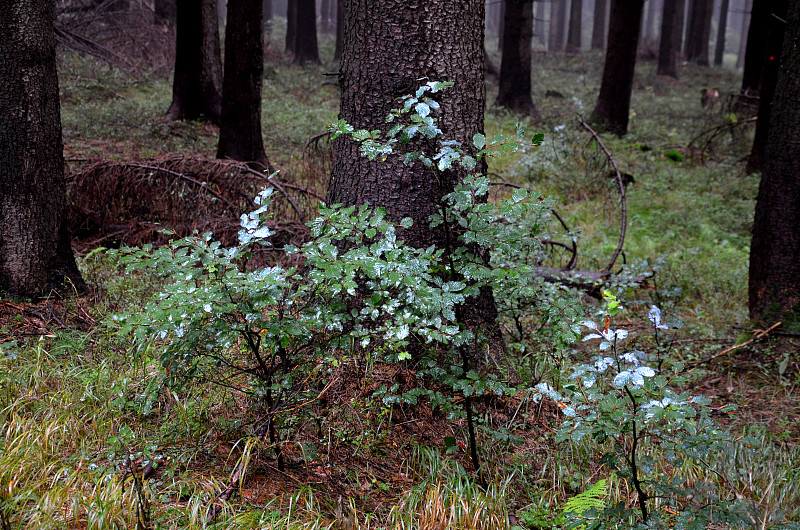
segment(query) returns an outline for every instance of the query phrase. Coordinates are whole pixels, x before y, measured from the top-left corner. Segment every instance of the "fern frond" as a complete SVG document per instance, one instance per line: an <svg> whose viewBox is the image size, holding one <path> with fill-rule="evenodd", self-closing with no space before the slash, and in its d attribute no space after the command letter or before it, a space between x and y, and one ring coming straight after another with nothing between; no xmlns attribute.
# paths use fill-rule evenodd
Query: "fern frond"
<svg viewBox="0 0 800 530"><path fill-rule="evenodd" d="M562 515L574 518L581 518L584 512L593 509L599 511L605 508L609 482L610 479L601 479L585 491L569 499L565 504L562 511Z"/></svg>

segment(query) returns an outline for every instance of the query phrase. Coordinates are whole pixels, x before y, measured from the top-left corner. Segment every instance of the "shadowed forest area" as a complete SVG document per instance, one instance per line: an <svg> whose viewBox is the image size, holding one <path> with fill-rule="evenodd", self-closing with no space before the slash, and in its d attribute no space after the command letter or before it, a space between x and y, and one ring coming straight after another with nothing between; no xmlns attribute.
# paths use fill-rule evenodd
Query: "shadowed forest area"
<svg viewBox="0 0 800 530"><path fill-rule="evenodd" d="M65 188L38 188L64 198L62 223L68 225L78 273L60 261L44 292L15 290L9 269L11 230L0 232L0 529L279 529L800 528L800 326L796 279L772 275L759 284L751 251L767 258L775 249L758 243L756 203L769 196L762 177L781 174L775 152L794 153L794 134L772 132L796 99L783 88L800 64L789 52L775 68L773 130L756 133L766 93L742 89L750 1L639 2L628 106L598 104L602 90L617 95L627 89L609 85L605 36L595 36L629 0L553 2L430 2L418 15L380 1L347 0L337 41L336 1L201 3L213 17L219 66L178 87L176 52L176 13L170 1L57 2L54 31ZM673 49L667 74L659 43L670 9L686 15L687 50ZM394 37L391 54L422 56L423 67L408 66L365 43L384 30L381 16L409 32ZM770 9L800 19L797 2L772 2ZM798 174L790 169L777 192L796 193ZM23 191L4 172L0 200ZM709 25L694 52L689 22ZM771 208L794 223L797 205ZM238 42L253 32L263 55ZM508 76L509 57L531 68ZM485 38L457 40L480 25ZM4 202L0 225L16 219ZM205 30L195 49L213 47ZM798 262L788 245L776 254ZM764 152L753 146L763 133Z"/></svg>

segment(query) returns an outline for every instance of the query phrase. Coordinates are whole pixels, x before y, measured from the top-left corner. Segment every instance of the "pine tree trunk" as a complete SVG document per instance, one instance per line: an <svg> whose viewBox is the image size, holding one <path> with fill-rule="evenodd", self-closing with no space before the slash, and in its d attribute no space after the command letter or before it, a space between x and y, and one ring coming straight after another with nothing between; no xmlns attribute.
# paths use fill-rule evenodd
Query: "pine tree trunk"
<svg viewBox="0 0 800 530"><path fill-rule="evenodd" d="M590 119L600 128L618 135L626 135L628 126L630 103L636 59L636 55L644 0L614 0L612 4L607 51L598 101Z"/></svg>
<svg viewBox="0 0 800 530"><path fill-rule="evenodd" d="M219 123L221 111L222 72L216 0L178 0L175 66L173 80L173 100L166 114L170 120L194 120L205 119L215 124Z"/></svg>
<svg viewBox="0 0 800 530"><path fill-rule="evenodd" d="M742 69L744 65L745 61L746 46L748 38L748 30L750 19L750 13L752 9L753 0L746 0L744 8L744 12L741 17L740 38L736 67L738 69Z"/></svg>
<svg viewBox="0 0 800 530"><path fill-rule="evenodd" d="M782 329L793 332L800 332L800 2L792 1L789 6L783 52L774 99L774 108L769 130L765 164L761 179L756 207L750 255L749 288L749 305L751 318L758 323L771 324L780 321L784 322Z"/></svg>
<svg viewBox="0 0 800 530"><path fill-rule="evenodd" d="M715 45L714 64L716 66L722 66L723 62L725 46L726 33L728 18L729 0L721 0L717 37Z"/></svg>
<svg viewBox="0 0 800 530"><path fill-rule="evenodd" d="M341 57L343 45L344 30L345 24L344 0L337 0L336 21L336 40L335 45L334 60L337 61L341 60Z"/></svg>
<svg viewBox="0 0 800 530"><path fill-rule="evenodd" d="M483 48L484 0L431 0L421 3L400 2L393 0L345 0L346 19L340 81L342 92L340 116L357 128L388 130L385 117L397 104L397 98L412 93L427 80L453 81L455 86L441 94L439 124L447 139L461 142L469 150L474 134L482 132L485 100ZM427 219L440 208L440 201L467 173L461 169L438 174L425 168L419 162L407 167L398 155L383 161L370 161L360 155L358 143L343 137L334 142L335 160L325 203L351 205L367 203L374 207L384 207L390 220L397 222L406 217L414 219L413 226L397 234L410 245L426 248L432 245L447 249L445 231L440 227L432 230ZM468 322L481 324L483 333L495 336L496 309L490 291L486 291L465 309Z"/></svg>
<svg viewBox="0 0 800 530"><path fill-rule="evenodd" d="M250 163L258 167L268 167L269 163L264 149L261 131L261 95L263 68L262 27L262 0L228 0L228 18L226 26L226 43L222 109L217 158L223 159L227 158Z"/></svg>
<svg viewBox="0 0 800 530"><path fill-rule="evenodd" d="M287 53L294 54L296 50L297 26L297 0L288 0L287 9L287 29L285 39L285 52Z"/></svg>
<svg viewBox="0 0 800 530"><path fill-rule="evenodd" d="M774 0L770 18L769 16L766 35L762 37L766 42L766 56L764 60L760 83L758 112L755 133L751 152L745 170L749 173L754 173L762 170L766 154L770 124L773 108L773 100L775 93L784 41L785 28L786 26L784 22L788 7L789 0Z"/></svg>
<svg viewBox="0 0 800 530"><path fill-rule="evenodd" d="M316 9L315 0L296 0L295 17L295 31L296 31L294 52L295 56L294 61L295 64L301 64L308 62L319 63L319 59L317 39L316 16Z"/></svg>
<svg viewBox="0 0 800 530"><path fill-rule="evenodd" d="M566 13L566 9L568 0L553 0L551 3L551 9L549 25L548 52L557 52L563 50L564 20Z"/></svg>
<svg viewBox="0 0 800 530"><path fill-rule="evenodd" d="M567 41L565 51L569 53L575 53L579 52L581 48L582 22L583 0L572 0L570 8L570 14Z"/></svg>
<svg viewBox="0 0 800 530"><path fill-rule="evenodd" d="M47 296L52 293L67 294L85 289L72 252L66 214L66 187L64 172L54 28L54 0L0 0L0 115L0 293L26 297Z"/></svg>
<svg viewBox="0 0 800 530"><path fill-rule="evenodd" d="M741 93L746 95L750 94L757 95L759 91L762 71L767 53L766 35L769 27L769 20L774 0L753 0L745 54Z"/></svg>
<svg viewBox="0 0 800 530"><path fill-rule="evenodd" d="M593 21L592 35L591 48L594 50L601 50L605 49L606 43L605 35L607 4L608 0L596 0Z"/></svg>
<svg viewBox="0 0 800 530"><path fill-rule="evenodd" d="M692 0L691 4L685 54L687 61L691 61L703 66L709 66L709 48L710 32L713 9L713 0Z"/></svg>
<svg viewBox="0 0 800 530"><path fill-rule="evenodd" d="M542 0L535 1L534 37L536 41L543 46L546 44L545 18L545 2Z"/></svg>
<svg viewBox="0 0 800 530"><path fill-rule="evenodd" d="M685 4L685 0L664 0L658 63L657 74L672 77L678 79L678 57L680 53L683 30Z"/></svg>
<svg viewBox="0 0 800 530"><path fill-rule="evenodd" d="M513 112L531 115L538 120L538 114L534 106L531 95L531 60L533 0L506 0L505 14L503 51L499 81L499 89L496 105L504 107Z"/></svg>

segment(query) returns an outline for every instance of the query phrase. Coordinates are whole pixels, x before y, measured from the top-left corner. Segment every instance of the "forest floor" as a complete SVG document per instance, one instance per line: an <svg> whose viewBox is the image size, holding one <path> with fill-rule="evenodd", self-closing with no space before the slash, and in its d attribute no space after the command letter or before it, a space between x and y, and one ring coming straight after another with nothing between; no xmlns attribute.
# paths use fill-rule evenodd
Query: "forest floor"
<svg viewBox="0 0 800 530"><path fill-rule="evenodd" d="M589 444L554 442L560 410L553 403L539 406L518 395L477 404L488 425L510 425L517 443L499 443L484 433L480 446L490 484L483 489L472 480L462 426L425 404L386 406L376 392L382 385L413 389L418 383L412 366L344 362L332 376L327 392L284 449L287 467L279 471L271 449L248 439L248 400L234 392L190 381L180 388L169 388L160 375L158 342L136 343L113 327L114 313L137 310L159 287L157 279L125 274L103 248L158 241L160 228L213 230L220 238L233 235L250 196L265 182L232 166L213 162L217 129L201 122L169 122L163 117L171 99L168 79L144 73L134 75L64 51L60 57L63 134L70 185L71 214L81 269L92 288L91 296L47 301L0 300L0 414L7 426L0 438L0 478L11 477L9 489L0 491L0 507L22 528L92 528L133 527L137 520L155 528L204 528L208 506L227 482L236 462L250 462L246 480L223 505L215 528L548 528L557 526L560 505L605 475L597 453ZM754 126L731 110L740 75L733 70L682 66L680 81L656 77L652 61L637 64L630 133L622 139L601 136L622 170L634 179L628 189L628 234L622 259L630 276L652 275L645 285L617 286L626 307L621 326L645 336L651 303L683 326L671 335L672 351L693 369L690 392L710 396L714 406L737 403L737 414L714 416L733 433L753 437L760 445L751 455L710 464L711 470L739 465L734 490L765 513L758 525L767 529L785 520L800 521L800 338L779 328L757 340L747 317L747 258L758 178L742 171ZM529 133L545 132L544 145L490 160L490 177L557 197L557 210L579 241L581 270L598 270L605 264L619 237L618 195L608 176L608 163L580 122L590 113L598 90L603 57L599 54L569 55L536 53L532 90L542 121L520 120ZM338 87L322 74L334 69L330 39L322 38L323 65L292 66L273 39L268 52L263 99L263 129L266 150L286 190L276 210L284 242L301 243L326 187L332 160L325 127L338 113ZM487 78L486 134L512 134L519 118L493 106L497 80ZM530 361L542 375L562 367L544 351ZM707 109L700 105L700 89L716 86L724 97ZM587 317L597 310L597 300L584 296ZM631 503L627 486L618 486L617 497ZM590 351L580 344L572 355L588 356ZM490 199L505 196L501 186ZM214 184L199 187L192 179Z"/></svg>

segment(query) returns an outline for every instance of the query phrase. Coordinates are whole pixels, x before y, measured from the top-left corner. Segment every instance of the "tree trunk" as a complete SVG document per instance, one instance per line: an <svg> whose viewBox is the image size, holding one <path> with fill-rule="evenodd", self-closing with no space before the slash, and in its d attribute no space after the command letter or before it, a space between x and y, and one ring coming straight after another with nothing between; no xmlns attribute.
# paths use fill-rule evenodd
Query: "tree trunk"
<svg viewBox="0 0 800 530"><path fill-rule="evenodd" d="M760 83L758 112L755 133L751 152L745 170L749 173L754 173L762 170L766 154L774 96L776 88L785 32L785 21L789 0L774 0L768 23L766 35L761 36L767 43Z"/></svg>
<svg viewBox="0 0 800 530"><path fill-rule="evenodd" d="M596 0L593 21L592 35L591 48L594 50L601 50L605 49L606 43L605 34L606 20L607 4L608 0Z"/></svg>
<svg viewBox="0 0 800 530"><path fill-rule="evenodd" d="M543 46L546 44L545 25L544 23L545 19L545 2L541 0L535 2L534 36L538 43Z"/></svg>
<svg viewBox="0 0 800 530"><path fill-rule="evenodd" d="M711 23L713 11L713 0L692 0L691 5L685 55L687 61L691 61L703 66L709 66L709 44Z"/></svg>
<svg viewBox="0 0 800 530"><path fill-rule="evenodd" d="M0 292L26 297L48 296L52 292L68 294L75 289L84 290L85 286L76 265L71 246L66 213L66 187L64 173L54 29L54 1L32 0L0 0L0 115L0 237Z"/></svg>
<svg viewBox="0 0 800 530"><path fill-rule="evenodd" d="M724 56L726 32L728 19L729 0L721 0L717 37L715 45L714 66L722 66Z"/></svg>
<svg viewBox="0 0 800 530"><path fill-rule="evenodd" d="M767 43L765 37L768 31L770 14L775 0L753 0L745 56L741 93L747 95L751 94L757 95L759 91L761 76L767 54Z"/></svg>
<svg viewBox="0 0 800 530"><path fill-rule="evenodd" d="M657 74L672 77L678 79L678 58L681 48L681 42L683 33L685 0L664 0L660 41Z"/></svg>
<svg viewBox="0 0 800 530"><path fill-rule="evenodd" d="M317 39L316 16L316 9L315 0L296 0L295 15L296 22L294 27L296 31L294 53L295 54L294 63L302 65L307 62L319 63L319 59Z"/></svg>
<svg viewBox="0 0 800 530"><path fill-rule="evenodd" d="M335 45L334 60L337 61L341 60L343 44L344 29L345 25L344 0L337 0L336 21L336 40Z"/></svg>
<svg viewBox="0 0 800 530"><path fill-rule="evenodd" d="M216 0L178 0L175 65L173 81L173 100L166 114L170 120L193 120L204 119L219 125L222 100L221 90L222 80L222 72Z"/></svg>
<svg viewBox="0 0 800 530"><path fill-rule="evenodd" d="M331 33L333 23L332 10L332 6L333 0L322 0L321 7L321 31L326 34Z"/></svg>
<svg viewBox="0 0 800 530"><path fill-rule="evenodd" d="M251 163L255 166L269 167L263 144L261 129L261 97L263 66L262 29L262 0L228 0L228 20L226 26L226 43L222 109L217 158L223 159L227 158Z"/></svg>
<svg viewBox="0 0 800 530"><path fill-rule="evenodd" d="M296 50L297 26L297 0L288 0L287 7L287 29L285 39L285 49L286 53L294 54Z"/></svg>
<svg viewBox="0 0 800 530"><path fill-rule="evenodd" d="M792 1L789 8L783 52L774 99L774 111L770 126L765 162L757 200L750 255L749 290L749 305L751 318L760 323L783 321L783 329L797 333L800 329L800 2Z"/></svg>
<svg viewBox="0 0 800 530"><path fill-rule="evenodd" d="M274 13L273 4L273 0L263 0L263 6L262 4L263 13L262 20L264 40L264 44L263 44L265 52L268 47L271 40L273 25L273 19Z"/></svg>
<svg viewBox="0 0 800 530"><path fill-rule="evenodd" d="M549 25L548 51L557 52L563 50L564 32L564 20L566 13L566 9L568 0L553 0L551 3L551 9Z"/></svg>
<svg viewBox="0 0 800 530"><path fill-rule="evenodd" d="M609 31L608 45L598 101L590 119L600 128L618 135L623 135L627 133L630 103L636 59L636 54L644 0L613 0Z"/></svg>
<svg viewBox="0 0 800 530"><path fill-rule="evenodd" d="M496 105L504 107L513 112L531 115L538 120L538 114L534 106L531 95L531 60L533 0L506 0L503 49L499 82L499 90Z"/></svg>
<svg viewBox="0 0 800 530"><path fill-rule="evenodd" d="M740 37L736 68L738 69L742 69L744 65L749 23L750 21L750 12L752 9L753 0L748 0L745 2L744 11L741 17Z"/></svg>
<svg viewBox="0 0 800 530"><path fill-rule="evenodd" d="M498 0L498 30L497 37L498 35L497 44L498 50L502 52L504 39L505 27L505 22L506 4L507 0Z"/></svg>
<svg viewBox="0 0 800 530"><path fill-rule="evenodd" d="M427 80L453 81L455 85L441 95L440 101L439 126L444 132L446 140L457 140L469 151L475 133L482 133L485 100L483 48L484 0L430 0L419 3L390 0L345 0L346 22L340 81L342 89L340 116L356 128L388 130L385 118L401 96L412 93ZM397 222L406 217L414 219L414 225L397 235L412 246L448 248L446 232L441 226L433 229L429 225L428 218L440 209L440 199L468 174L465 170L453 170L438 174L417 162L410 166L404 164L400 156L391 157L385 161L370 161L360 155L358 143L342 136L334 142L335 159L325 203L351 205L367 203L374 207L384 207L390 220ZM482 333L497 336L495 324L497 314L491 292L487 290L465 308L467 323L479 323Z"/></svg>
<svg viewBox="0 0 800 530"><path fill-rule="evenodd" d="M575 53L579 52L581 47L582 25L583 0L572 0L570 8L570 16L569 20L567 41L565 51L569 53Z"/></svg>

